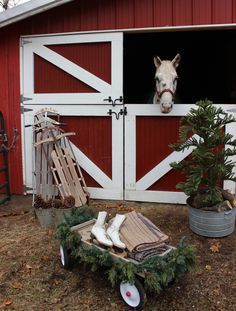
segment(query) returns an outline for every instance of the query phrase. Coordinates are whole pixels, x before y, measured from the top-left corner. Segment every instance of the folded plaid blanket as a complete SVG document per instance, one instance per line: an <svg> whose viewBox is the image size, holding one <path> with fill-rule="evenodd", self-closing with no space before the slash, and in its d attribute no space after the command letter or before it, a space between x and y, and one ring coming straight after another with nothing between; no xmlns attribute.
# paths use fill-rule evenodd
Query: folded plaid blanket
<svg viewBox="0 0 236 311"><path fill-rule="evenodd" d="M169 237L165 234L148 219L140 213L134 211L126 214L126 218L120 230L120 236L121 240L125 243L127 248L129 252L130 257L140 261L149 257L160 254L168 248L165 244Z"/></svg>

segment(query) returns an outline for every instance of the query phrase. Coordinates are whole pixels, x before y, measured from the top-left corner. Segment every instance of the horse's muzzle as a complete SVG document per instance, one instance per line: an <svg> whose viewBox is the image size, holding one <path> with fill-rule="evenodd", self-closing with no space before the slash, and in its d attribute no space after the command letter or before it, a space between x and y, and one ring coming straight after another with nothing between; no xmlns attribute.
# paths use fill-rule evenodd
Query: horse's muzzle
<svg viewBox="0 0 236 311"><path fill-rule="evenodd" d="M162 103L161 106L161 112L163 113L167 113L171 112L172 108L173 108L173 104L169 104L168 102L168 104Z"/></svg>

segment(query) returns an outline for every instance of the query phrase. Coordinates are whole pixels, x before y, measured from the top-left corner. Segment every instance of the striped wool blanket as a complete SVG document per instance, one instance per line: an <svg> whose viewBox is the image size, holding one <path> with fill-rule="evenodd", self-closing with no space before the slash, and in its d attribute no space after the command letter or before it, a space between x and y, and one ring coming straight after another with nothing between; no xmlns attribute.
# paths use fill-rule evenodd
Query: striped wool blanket
<svg viewBox="0 0 236 311"><path fill-rule="evenodd" d="M168 241L168 236L165 234L148 219L140 213L134 211L126 214L126 218L120 230L120 236L121 240L125 243L129 253L129 256L139 261L143 260L151 256L158 255L162 253L167 249L167 245L164 243Z"/></svg>

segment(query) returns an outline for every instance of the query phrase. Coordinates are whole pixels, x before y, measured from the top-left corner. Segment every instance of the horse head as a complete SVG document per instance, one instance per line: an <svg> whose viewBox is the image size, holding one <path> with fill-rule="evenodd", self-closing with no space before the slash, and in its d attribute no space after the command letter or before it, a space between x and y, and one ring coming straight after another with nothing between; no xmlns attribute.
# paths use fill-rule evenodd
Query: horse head
<svg viewBox="0 0 236 311"><path fill-rule="evenodd" d="M158 56L154 57L154 63L156 67L155 80L156 86L155 95L153 99L153 103L160 103L160 108L162 113L168 113L172 110L174 102L175 92L176 94L177 80L178 76L176 70L179 64L180 60L180 56L178 53L172 61L168 60L161 60Z"/></svg>

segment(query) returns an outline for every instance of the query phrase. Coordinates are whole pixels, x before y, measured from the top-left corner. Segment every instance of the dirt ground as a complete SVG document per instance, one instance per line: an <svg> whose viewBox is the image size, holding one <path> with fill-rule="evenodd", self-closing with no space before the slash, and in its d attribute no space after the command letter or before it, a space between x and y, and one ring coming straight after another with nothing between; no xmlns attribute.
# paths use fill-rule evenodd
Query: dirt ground
<svg viewBox="0 0 236 311"><path fill-rule="evenodd" d="M104 273L92 273L79 264L74 266L70 272L61 267L58 255L58 242L52 237L52 230L42 229L34 216L31 206L31 196L14 196L11 202L0 206L0 310L41 311L53 310L57 311L86 310L101 311L105 310L124 311L129 310L120 298L118 288L112 288ZM135 208L140 211L162 229L165 233L169 235L171 244L176 245L182 235L188 236L188 243L195 245L197 252L197 268L186 275L171 287L162 291L160 295L147 294L144 310L149 311L188 311L193 310L200 311L223 310L236 311L236 231L229 237L218 239L211 239L198 236L191 232L188 226L187 210L185 206L155 204L145 203L101 201L95 200L90 203L95 210L108 210L109 214L116 213L120 208L125 209Z"/></svg>

